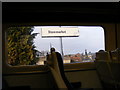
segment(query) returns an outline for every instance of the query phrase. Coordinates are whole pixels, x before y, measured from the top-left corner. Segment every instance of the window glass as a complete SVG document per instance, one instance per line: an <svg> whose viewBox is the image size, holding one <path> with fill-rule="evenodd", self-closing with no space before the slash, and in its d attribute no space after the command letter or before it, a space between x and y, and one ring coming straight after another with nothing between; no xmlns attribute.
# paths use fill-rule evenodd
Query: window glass
<svg viewBox="0 0 120 90"><path fill-rule="evenodd" d="M53 47L55 48L57 52L60 52L63 57L63 62L66 63L78 63L89 62L93 62L95 59L95 53L100 50L102 49L103 50L105 49L104 40L104 31L102 27L98 26L36 26L32 27L13 27L9 28L7 33L8 33L7 37L8 41L8 63L11 65L44 65L46 58L47 53L50 53L50 48ZM67 36L62 37L58 36L46 37L42 37L43 35L43 28L47 28L51 29L56 28L62 28L63 31L65 27L66 28L71 28L70 33L72 30L72 28L77 28L78 32L76 37L75 35L71 37ZM66 33L66 31L57 32L58 33ZM56 33L49 30L48 32L51 33Z"/></svg>

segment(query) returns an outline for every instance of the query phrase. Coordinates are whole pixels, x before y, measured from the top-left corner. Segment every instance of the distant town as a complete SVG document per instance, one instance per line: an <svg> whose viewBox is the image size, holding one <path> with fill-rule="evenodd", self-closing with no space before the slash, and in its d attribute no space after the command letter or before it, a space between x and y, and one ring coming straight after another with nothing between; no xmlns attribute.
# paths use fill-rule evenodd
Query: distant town
<svg viewBox="0 0 120 90"><path fill-rule="evenodd" d="M73 54L64 55L63 59L63 63L75 63L88 62L93 62L94 61L96 56L95 57L95 53L89 52L88 52L86 48L85 51L86 52ZM46 51L41 51L39 54L40 59L39 60L36 64L39 65L44 65L44 63L46 60L46 56L48 52Z"/></svg>

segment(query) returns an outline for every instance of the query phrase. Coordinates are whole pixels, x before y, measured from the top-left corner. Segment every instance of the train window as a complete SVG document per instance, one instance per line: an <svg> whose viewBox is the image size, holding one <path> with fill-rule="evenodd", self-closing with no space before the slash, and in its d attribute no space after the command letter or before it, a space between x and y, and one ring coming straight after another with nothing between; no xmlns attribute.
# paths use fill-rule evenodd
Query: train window
<svg viewBox="0 0 120 90"><path fill-rule="evenodd" d="M20 65L43 65L45 64L46 58L47 53L50 53L50 48L53 47L55 48L57 52L60 52L63 57L63 62L66 63L74 63L93 62L95 59L95 52L99 51L100 49L104 50L105 49L104 40L104 31L102 27L100 26L36 26L28 27L24 26L26 27L12 27L8 28L7 33L7 40L8 60L8 64L13 66ZM47 35L45 31L48 30L47 32L53 34L52 35L44 36ZM58 29L61 31L54 31ZM70 32L66 34L65 34L66 32ZM62 34L62 36L58 36L61 34ZM65 31L66 30L68 31Z"/></svg>

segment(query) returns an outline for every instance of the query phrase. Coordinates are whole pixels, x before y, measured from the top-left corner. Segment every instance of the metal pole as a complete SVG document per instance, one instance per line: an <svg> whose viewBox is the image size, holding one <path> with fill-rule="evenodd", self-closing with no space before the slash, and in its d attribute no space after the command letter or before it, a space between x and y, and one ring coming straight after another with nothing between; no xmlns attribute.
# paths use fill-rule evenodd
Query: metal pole
<svg viewBox="0 0 120 90"><path fill-rule="evenodd" d="M64 56L63 49L62 38L63 37L60 37L61 47L61 52L63 58Z"/></svg>
<svg viewBox="0 0 120 90"><path fill-rule="evenodd" d="M61 49L62 59L64 56L63 49L62 38L63 37L60 37ZM61 26L60 27L61 29Z"/></svg>
<svg viewBox="0 0 120 90"><path fill-rule="evenodd" d="M50 42L50 50L52 48L52 44Z"/></svg>

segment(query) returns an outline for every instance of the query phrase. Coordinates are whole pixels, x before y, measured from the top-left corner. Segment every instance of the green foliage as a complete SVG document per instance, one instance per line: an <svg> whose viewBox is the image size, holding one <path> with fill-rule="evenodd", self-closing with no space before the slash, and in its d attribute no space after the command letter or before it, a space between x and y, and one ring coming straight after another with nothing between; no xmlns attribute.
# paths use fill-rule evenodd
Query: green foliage
<svg viewBox="0 0 120 90"><path fill-rule="evenodd" d="M7 32L8 45L7 49L8 47L8 63L11 65L31 65L36 64L36 63L38 60L39 59L36 54L38 52L35 48L33 40L37 34L38 33L33 33L32 35L33 29L33 27L10 27Z"/></svg>

